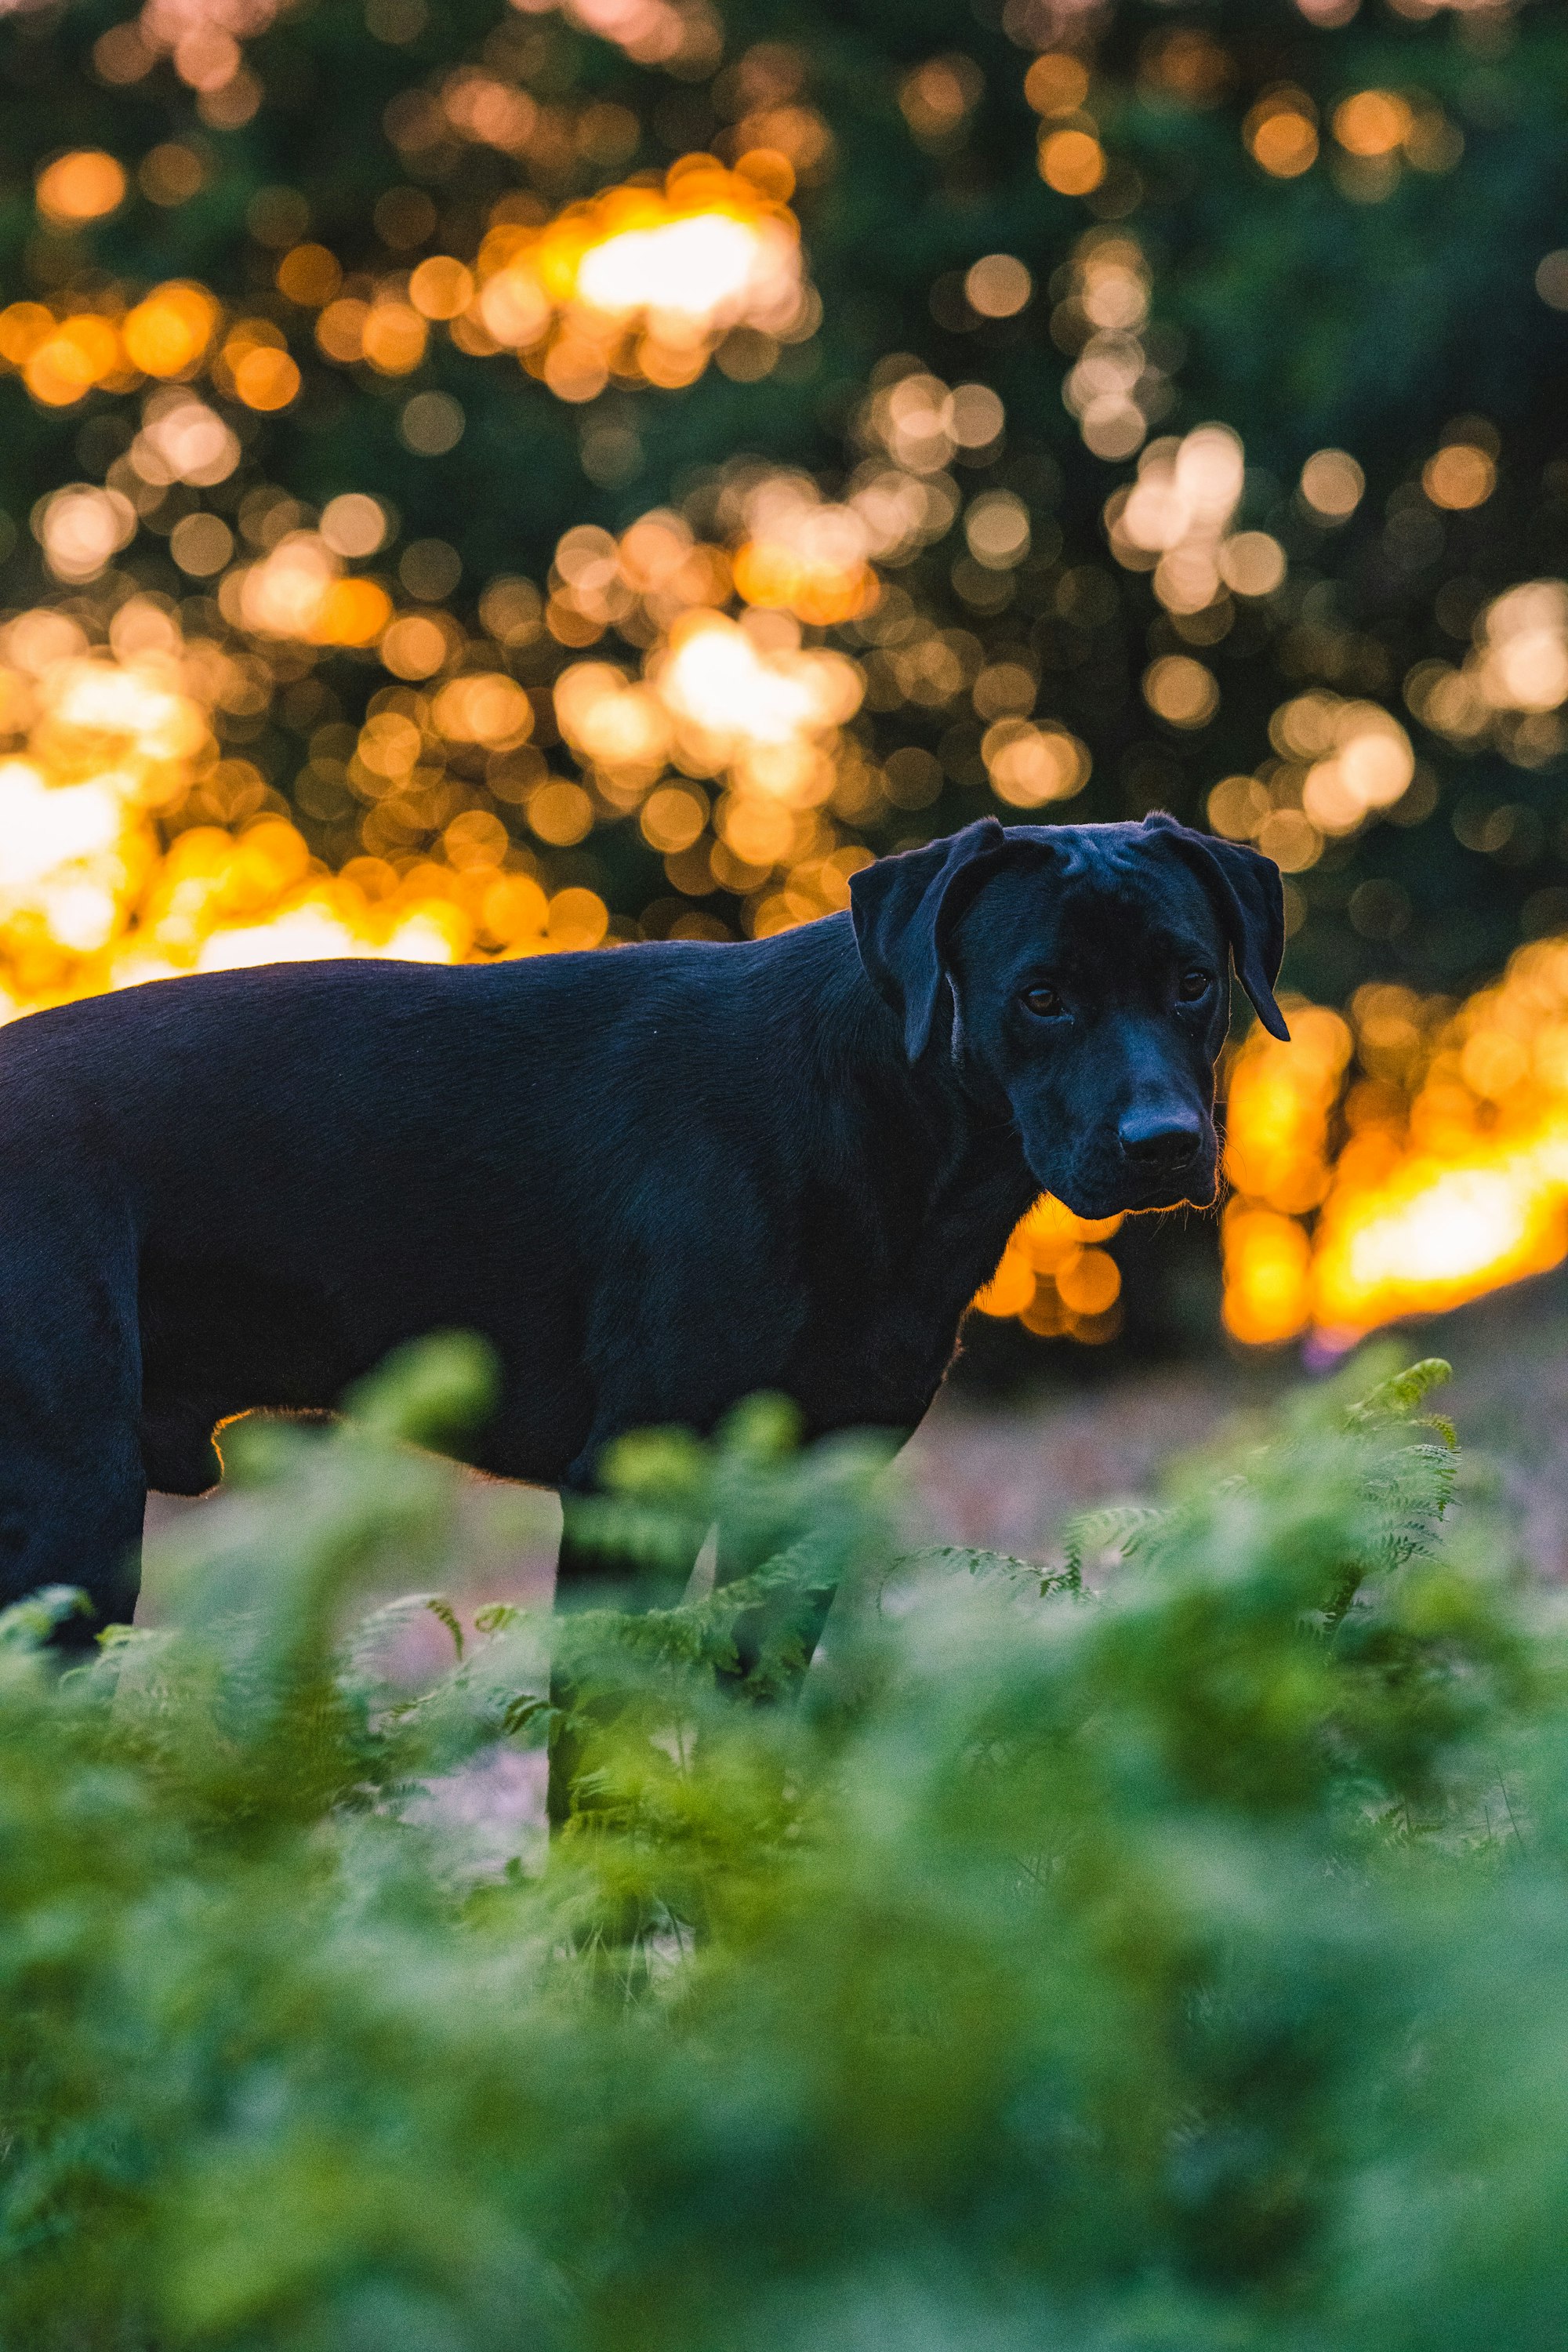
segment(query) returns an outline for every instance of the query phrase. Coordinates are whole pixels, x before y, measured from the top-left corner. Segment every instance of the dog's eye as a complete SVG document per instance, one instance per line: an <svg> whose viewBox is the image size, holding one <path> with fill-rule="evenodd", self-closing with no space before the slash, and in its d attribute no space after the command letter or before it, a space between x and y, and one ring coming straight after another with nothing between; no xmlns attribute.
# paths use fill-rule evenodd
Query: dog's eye
<svg viewBox="0 0 1568 2352"><path fill-rule="evenodd" d="M1038 984L1023 991L1021 1002L1031 1013L1043 1018L1054 1017L1063 1011L1062 1002L1058 992L1047 984Z"/></svg>
<svg viewBox="0 0 1568 2352"><path fill-rule="evenodd" d="M1211 984L1211 978L1207 972L1195 968L1184 972L1177 986L1179 1001L1185 1003L1196 1003L1208 993Z"/></svg>

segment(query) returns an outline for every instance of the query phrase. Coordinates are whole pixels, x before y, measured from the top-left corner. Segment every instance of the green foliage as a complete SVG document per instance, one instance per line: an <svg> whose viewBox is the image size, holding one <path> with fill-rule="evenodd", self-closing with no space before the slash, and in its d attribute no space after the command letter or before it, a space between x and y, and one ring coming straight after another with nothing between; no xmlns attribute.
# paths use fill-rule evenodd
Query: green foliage
<svg viewBox="0 0 1568 2352"><path fill-rule="evenodd" d="M537 1625L507 1606L480 1611L471 1640L427 1593L356 1618L355 1592L455 1568L457 1474L399 1442L479 1394L484 1370L446 1344L384 1374L339 1429L275 1428L237 1449L237 1490L193 1517L176 1549L174 1617L65 1672L41 1643L70 1596L48 1594L0 1620L0 2347L79 2352L469 2352L723 2347L1245 2347L1507 2352L1553 2339L1566 2287L1560 2216L1568 2178L1568 1721L1557 1611L1490 1564L1485 1530L1451 1529L1452 1439L1419 1413L1441 1366L1318 1387L1237 1450L1183 1466L1163 1509L1079 1523L1061 1566L899 1546L881 1454L856 1444L795 1454L777 1407L753 1405L710 1445L660 1433L620 1448L598 1518L658 1605L563 1620L555 1665L589 1722L576 1811L550 1852L487 1869L466 1847L449 1776L506 1742L556 1736ZM453 1664L421 1693L395 1679L388 1643L410 1612L435 1609L454 1633ZM720 1527L717 1590L669 1602L668 1563L710 1517ZM735 1705L789 1691L799 1619L841 1583L825 1648L793 1704Z"/></svg>

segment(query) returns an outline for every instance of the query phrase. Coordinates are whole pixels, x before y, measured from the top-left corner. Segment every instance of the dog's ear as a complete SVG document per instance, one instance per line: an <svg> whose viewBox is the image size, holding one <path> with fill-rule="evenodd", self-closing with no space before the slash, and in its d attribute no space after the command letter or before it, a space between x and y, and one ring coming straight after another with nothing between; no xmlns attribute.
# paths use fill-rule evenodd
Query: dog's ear
<svg viewBox="0 0 1568 2352"><path fill-rule="evenodd" d="M944 934L962 900L1007 849L1003 826L989 816L923 848L884 858L855 873L850 879L851 912L860 961L872 985L902 1022L909 1060L917 1062L930 1042L943 971Z"/></svg>
<svg viewBox="0 0 1568 2352"><path fill-rule="evenodd" d="M1145 818L1145 827L1157 832L1203 884L1220 919L1238 978L1262 1024L1274 1037L1289 1043L1289 1032L1272 992L1282 961L1285 942L1283 889L1279 869L1269 857L1246 845L1194 832L1163 811Z"/></svg>

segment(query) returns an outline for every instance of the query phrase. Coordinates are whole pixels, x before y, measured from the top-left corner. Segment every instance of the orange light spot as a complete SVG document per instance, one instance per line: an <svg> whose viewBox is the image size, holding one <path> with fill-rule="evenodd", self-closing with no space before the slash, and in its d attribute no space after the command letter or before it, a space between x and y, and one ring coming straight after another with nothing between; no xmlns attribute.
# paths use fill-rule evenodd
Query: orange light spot
<svg viewBox="0 0 1568 2352"><path fill-rule="evenodd" d="M287 406L296 396L301 385L299 366L288 353L267 347L255 347L242 354L232 368L235 394L247 406L259 412L273 412Z"/></svg>
<svg viewBox="0 0 1568 2352"><path fill-rule="evenodd" d="M499 867L510 845L510 836L504 824L490 812L471 809L458 815L445 829L442 845L450 863L458 870L469 873Z"/></svg>
<svg viewBox="0 0 1568 2352"><path fill-rule="evenodd" d="M1388 155L1406 141L1415 126L1415 117L1409 103L1396 93L1382 89L1368 89L1344 100L1335 110L1332 119L1333 135L1346 152L1365 159Z"/></svg>
<svg viewBox="0 0 1568 2352"><path fill-rule="evenodd" d="M675 855L690 847L701 835L709 814L705 797L689 786L667 786L651 793L640 814L641 831L651 846L663 855Z"/></svg>
<svg viewBox="0 0 1568 2352"><path fill-rule="evenodd" d="M503 347L528 352L527 363L559 398L578 404L595 398L608 381L611 362L625 370L624 330L634 331L635 371L665 388L679 388L700 376L711 352L732 328L754 329L765 336L789 335L801 318L804 295L798 227L778 194L791 167L782 152L757 149L732 173L710 155L686 156L670 168L662 189L637 184L607 189L536 230L514 220L500 221L483 239L475 273L477 290L461 314L464 335L475 325ZM460 289L458 265L441 258L421 266L410 285L411 299L423 310L434 299L442 306L426 315L447 316Z"/></svg>
<svg viewBox="0 0 1568 2352"><path fill-rule="evenodd" d="M316 341L324 356L342 363L353 363L363 356L364 325L371 307L358 299L345 298L330 301L322 310L316 325Z"/></svg>
<svg viewBox="0 0 1568 2352"><path fill-rule="evenodd" d="M1026 101L1036 112L1047 117L1072 113L1084 104L1089 90L1089 73L1080 59L1069 53L1047 51L1036 58L1026 77L1023 89Z"/></svg>
<svg viewBox="0 0 1568 2352"><path fill-rule="evenodd" d="M602 899L589 888L575 887L563 890L550 900L545 933L552 946L565 950L581 950L597 947L606 936L609 924L608 910Z"/></svg>
<svg viewBox="0 0 1568 2352"><path fill-rule="evenodd" d="M539 884L528 876L509 873L500 876L485 889L480 916L485 929L503 944L539 937L543 931L548 913L548 901Z"/></svg>
<svg viewBox="0 0 1568 2352"><path fill-rule="evenodd" d="M531 827L539 838L556 847L571 847L586 837L593 826L593 806L588 795L580 785L562 780L552 780L541 785L528 798L528 819Z"/></svg>
<svg viewBox="0 0 1568 2352"><path fill-rule="evenodd" d="M76 151L56 160L39 176L35 192L39 212L51 225L63 228L77 226L109 215L124 200L127 178L121 165L104 151Z"/></svg>
<svg viewBox="0 0 1568 2352"><path fill-rule="evenodd" d="M1275 1345L1297 1337L1306 1328L1311 1318L1310 1245L1305 1228L1290 1217L1254 1205L1233 1203L1226 1211L1221 1225L1225 1276L1224 1321L1234 1336L1249 1345Z"/></svg>
<svg viewBox="0 0 1568 2352"><path fill-rule="evenodd" d="M1497 467L1489 452L1472 444L1453 442L1437 451L1423 469L1422 480L1426 495L1436 506L1451 510L1466 510L1480 505L1490 496L1497 483Z"/></svg>
<svg viewBox="0 0 1568 2352"><path fill-rule="evenodd" d="M470 673L449 682L437 697L430 715L441 733L455 740L479 743L492 750L513 749L524 741L532 730L533 715L527 695L506 674Z"/></svg>
<svg viewBox="0 0 1568 2352"><path fill-rule="evenodd" d="M36 345L26 361L22 374L30 393L44 404L60 406L76 402L96 383L117 372L123 359L120 339L111 322L94 313L66 319L56 331Z"/></svg>
<svg viewBox="0 0 1568 2352"><path fill-rule="evenodd" d="M1037 153L1040 175L1056 192L1071 196L1085 196L1100 186L1107 171L1106 156L1099 140L1089 132L1076 129L1061 129L1044 135Z"/></svg>
<svg viewBox="0 0 1568 2352"><path fill-rule="evenodd" d="M1122 1278L1114 1260L1103 1250L1091 1248L1079 1251L1058 1269L1055 1276L1057 1289L1065 1306L1076 1316L1093 1317L1107 1313L1120 1296Z"/></svg>
<svg viewBox="0 0 1568 2352"><path fill-rule="evenodd" d="M279 262L277 274L278 288L289 299L300 307L321 310L332 299L342 281L342 268L335 257L322 245L309 243L293 247Z"/></svg>
<svg viewBox="0 0 1568 2352"><path fill-rule="evenodd" d="M148 375L168 379L192 374L205 353L222 315L215 299L204 288L188 282L172 281L158 288L129 313L121 331L131 364Z"/></svg>
<svg viewBox="0 0 1568 2352"><path fill-rule="evenodd" d="M354 646L373 644L392 620L393 608L389 596L378 584L366 579L355 578L336 581L326 593L313 635L323 642Z"/></svg>
<svg viewBox="0 0 1568 2352"><path fill-rule="evenodd" d="M423 614L408 614L393 621L382 640L381 656L384 667L395 676L407 679L424 679L437 671L447 658L447 633L432 619Z"/></svg>
<svg viewBox="0 0 1568 2352"><path fill-rule="evenodd" d="M13 365L21 366L41 343L55 331L55 315L45 306L37 302L22 301L8 305L0 314L0 355Z"/></svg>
<svg viewBox="0 0 1568 2352"><path fill-rule="evenodd" d="M1319 136L1310 100L1295 92L1276 94L1260 100L1248 113L1243 123L1243 140L1255 161L1272 176L1290 179L1310 171L1319 153Z"/></svg>
<svg viewBox="0 0 1568 2352"><path fill-rule="evenodd" d="M413 272L409 281L409 299L415 309L426 320L449 320L465 311L473 299L476 285L472 272L463 263L448 256L434 256L422 262Z"/></svg>
<svg viewBox="0 0 1568 2352"><path fill-rule="evenodd" d="M750 150L741 155L735 165L735 177L747 183L771 203L786 204L795 192L796 177L795 166L788 156L775 146Z"/></svg>
<svg viewBox="0 0 1568 2352"><path fill-rule="evenodd" d="M424 320L408 304L397 301L378 301L370 308L362 325L363 357L379 373L391 375L407 374L419 365L425 355L428 332Z"/></svg>

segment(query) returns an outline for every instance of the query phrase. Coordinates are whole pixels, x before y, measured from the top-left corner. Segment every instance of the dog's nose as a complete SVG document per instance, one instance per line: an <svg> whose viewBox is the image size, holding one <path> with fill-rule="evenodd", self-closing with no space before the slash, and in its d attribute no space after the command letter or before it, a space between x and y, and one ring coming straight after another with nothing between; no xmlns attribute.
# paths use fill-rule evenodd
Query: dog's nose
<svg viewBox="0 0 1568 2352"><path fill-rule="evenodd" d="M1158 1171L1183 1167L1195 1156L1203 1139L1203 1121L1196 1112L1166 1106L1131 1110L1121 1119L1118 1131L1121 1150L1128 1159Z"/></svg>

